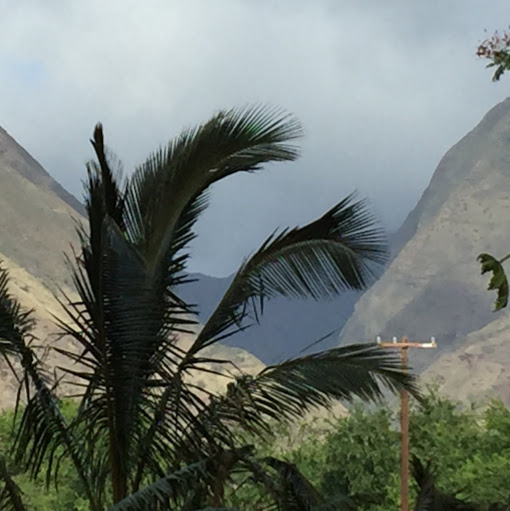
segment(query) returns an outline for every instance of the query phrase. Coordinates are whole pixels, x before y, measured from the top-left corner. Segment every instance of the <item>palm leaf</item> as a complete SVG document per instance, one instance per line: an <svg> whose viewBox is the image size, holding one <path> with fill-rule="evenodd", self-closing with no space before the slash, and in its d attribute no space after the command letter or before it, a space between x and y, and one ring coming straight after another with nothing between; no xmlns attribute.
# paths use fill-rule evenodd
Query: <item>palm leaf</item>
<svg viewBox="0 0 510 511"><path fill-rule="evenodd" d="M89 180L88 184L89 188L89 197L103 199L97 203L89 202L87 209L89 219L96 213L107 214L122 230L124 227L124 199L119 182L121 178L122 170L122 166L113 153L106 148L104 144L104 137L102 124L98 123L95 128L91 143L94 148L99 163L89 162L88 167ZM102 193L98 194L93 190L96 186L101 188ZM103 207L97 208L98 204Z"/></svg>
<svg viewBox="0 0 510 511"><path fill-rule="evenodd" d="M297 149L288 142L301 136L303 130L296 119L278 109L256 106L217 112L207 123L185 131L165 148L154 153L135 172L129 182L126 197L127 214L131 239L139 245L150 267L156 270L163 260L169 260L193 238L192 228L198 216L206 204L206 191L214 182L240 171L251 172L259 169L262 164L273 161L292 161L298 157Z"/></svg>
<svg viewBox="0 0 510 511"><path fill-rule="evenodd" d="M0 484L0 493L0 508L4 511L27 511L22 500L22 493L20 489L11 477L7 469L4 458L0 454Z"/></svg>
<svg viewBox="0 0 510 511"><path fill-rule="evenodd" d="M22 309L19 303L9 292L9 274L7 269L0 263L0 353L7 361L9 357L19 357L23 348L25 337L29 336L34 325L34 321L32 317L32 311Z"/></svg>
<svg viewBox="0 0 510 511"><path fill-rule="evenodd" d="M279 507L288 511L308 511L317 506L324 504L324 499L313 486L299 471L295 465L272 457L269 457L263 460L274 469L278 476L276 485L279 491Z"/></svg>
<svg viewBox="0 0 510 511"><path fill-rule="evenodd" d="M64 333L73 337L84 348L80 356L65 350L60 351L71 360L80 364L79 370L67 370L75 377L81 379L85 389L77 417L73 424L73 431L86 440L85 456L95 477L102 477L110 468L114 489L114 499L119 500L127 494L130 464L137 461L133 456L156 402L158 381L163 382L173 377L174 360L183 357L174 347L170 334L193 322L182 317L186 306L171 292L168 279L162 274L153 279L147 269L147 263L135 244L129 238L129 219L125 207L125 193L121 190L119 171L113 173L111 159L105 150L101 126L97 125L93 142L99 164L89 163L86 205L89 218L89 230L79 230L82 249L72 270L72 278L81 299L78 303L70 302L63 304L71 323L59 322ZM110 431L109 442L96 442L105 428ZM158 454L160 460L165 458L160 450ZM96 484L102 489L105 484Z"/></svg>
<svg viewBox="0 0 510 511"><path fill-rule="evenodd" d="M350 195L317 220L303 227L285 231L280 234L271 236L253 256L241 266L221 301L204 326L187 357L233 333L232 328L240 329L243 319L247 316L256 321L263 310L263 301L277 296L295 297L330 298L347 289L364 289L375 277L377 267L386 261L387 251L384 233L376 225L376 221L367 209L365 201L354 201L354 195Z"/></svg>
<svg viewBox="0 0 510 511"><path fill-rule="evenodd" d="M255 376L243 375L227 385L227 392L222 396L211 400L210 404L199 416L200 429L189 428L178 445L197 442L197 437L201 438L198 432L202 430L214 431L215 436L228 444L230 440L228 432L240 427L252 434L264 437L271 433L271 420L282 422L302 417L310 410L318 406L328 406L335 400L351 401L356 397L366 400L376 400L382 397L384 387L394 390L406 389L419 398L419 393L415 384L415 377L404 369L399 356L372 344L362 344L341 347L291 360L275 366L267 367Z"/></svg>
<svg viewBox="0 0 510 511"><path fill-rule="evenodd" d="M413 476L418 486L418 494L415 506L415 511L481 511L480 507L474 504L466 502L460 499L455 495L449 495L437 489L435 485L435 477L431 469L431 464L424 465L417 457L413 457L412 464Z"/></svg>
<svg viewBox="0 0 510 511"><path fill-rule="evenodd" d="M298 469L294 464L272 457L268 457L262 460L276 472L277 477L273 478L272 491L277 493L277 501L280 509L287 511L354 511L354 503L346 496L338 496L333 499L326 499L314 488L312 484Z"/></svg>
<svg viewBox="0 0 510 511"><path fill-rule="evenodd" d="M94 473L106 473L104 463L114 463L113 470L118 486L117 500L126 494L131 463L139 461L132 455L138 451L138 445L148 419L147 415L156 400L158 380L173 378L172 357L181 357L180 351L174 349L169 333L176 328L169 314L172 307L165 283L157 282L147 278L145 263L134 246L125 238L119 227L109 216L105 216L102 223L101 248L92 246L92 251L102 250L103 255L100 264L101 277L97 280L95 275L88 276L91 269L84 273L77 269L75 276L83 302L89 311L89 320L83 320L83 313L70 305L66 308L75 325L70 327L63 326L83 347L84 351L78 360L84 369L71 372L85 383L86 388L74 427L88 439L86 456L90 461L95 460ZM112 452L109 458L103 455L97 456L98 446L97 440L107 427L113 434L110 445L104 446ZM89 284L95 279L100 285L100 294L96 297ZM175 303L173 309L180 309L180 303ZM161 449L157 454L162 460ZM69 358L73 358L72 353L67 353Z"/></svg>
<svg viewBox="0 0 510 511"><path fill-rule="evenodd" d="M148 446L141 455L136 481L140 482L145 466L157 471L158 460L171 458L171 453L161 456L161 446L169 443L177 428L193 420L191 410L203 407L189 392L180 392L180 398L187 396L188 402L176 404L175 428L145 428L144 423L161 414L161 402L175 403L173 383L181 378L173 374L171 360L179 360L180 353L172 352L172 344L165 340L169 334L191 322L185 319L178 320L176 312L185 313L189 309L171 293L171 287L183 281L179 275L185 268L186 254L179 254L194 236L192 230L197 217L207 204L207 189L214 182L235 172L256 170L266 161L287 161L297 158L297 151L287 142L300 135L300 127L296 120L276 110L255 107L219 112L206 124L185 132L165 149L157 152L135 171L122 193L106 156L100 127L96 129L93 142L100 164L89 164L89 175L87 208L89 212L89 234L81 233L83 249L82 268L74 271L73 278L83 303L68 307L69 316L78 328L63 328L85 347L82 361L86 360L90 369L96 364L98 368L90 373L77 372L73 373L86 381L89 388L82 404L83 428L91 434L108 422L126 425L115 436L115 452L123 453L122 459L136 459L127 454L133 445ZM159 404L154 401L159 392L141 392L150 380L153 385L155 376L160 380L163 391ZM98 392L106 393L106 415L100 415L97 407L105 403L98 398ZM126 474L130 469L124 467L120 470Z"/></svg>
<svg viewBox="0 0 510 511"><path fill-rule="evenodd" d="M190 494L203 480L207 478L207 464L204 460L181 468L175 472L164 476L147 486L131 494L121 501L110 507L108 511L144 511L148 509L152 509L159 504L166 505L168 501L181 502L185 500Z"/></svg>
<svg viewBox="0 0 510 511"><path fill-rule="evenodd" d="M34 350L27 341L33 340L30 333L34 323L30 311L24 311L17 300L8 293L9 274L6 269L0 265L0 348L5 358L12 357L20 363L25 375L19 380L26 390L26 405L18 428L14 447L16 460L25 464L31 471L34 478L40 471L44 460L48 459L47 479L48 483L54 467L53 462L56 451L62 449L72 460L91 502L92 508L95 509L95 497L89 484L89 478L84 464L79 442L70 434L65 420L60 411L49 377ZM18 410L22 393L18 392L16 410Z"/></svg>
<svg viewBox="0 0 510 511"><path fill-rule="evenodd" d="M250 446L245 446L241 448L227 451L221 450L207 459L187 465L160 478L151 484L133 493L110 508L109 511L144 511L158 505L168 506L169 503L180 504L187 509L186 501L192 501L196 505L191 509L207 509L204 505L208 499L218 505L222 505L223 493L223 486L233 468L238 462L251 454L254 449ZM218 506L212 509L223 509Z"/></svg>

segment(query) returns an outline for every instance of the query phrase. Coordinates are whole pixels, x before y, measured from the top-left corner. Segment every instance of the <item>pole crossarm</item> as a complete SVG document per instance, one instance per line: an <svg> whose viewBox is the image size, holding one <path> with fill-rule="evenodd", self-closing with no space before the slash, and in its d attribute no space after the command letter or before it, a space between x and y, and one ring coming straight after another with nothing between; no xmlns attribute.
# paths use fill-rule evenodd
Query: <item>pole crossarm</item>
<svg viewBox="0 0 510 511"><path fill-rule="evenodd" d="M409 396L406 390L401 390L400 394L401 398L401 479L401 511L409 511L409 450ZM377 343L381 348L392 349L400 349L403 369L407 372L408 364L408 349L413 348L424 349L437 347L435 338L431 337L429 342L410 342L407 337L403 337L399 342L395 336L391 342L383 342L380 336L376 338Z"/></svg>
<svg viewBox="0 0 510 511"><path fill-rule="evenodd" d="M424 349L431 348L436 348L437 344L435 338L431 336L431 340L428 342L411 342L405 337L402 338L402 341L397 341L395 337L392 342L383 342L380 337L377 337L377 343L380 347L385 348L420 348Z"/></svg>

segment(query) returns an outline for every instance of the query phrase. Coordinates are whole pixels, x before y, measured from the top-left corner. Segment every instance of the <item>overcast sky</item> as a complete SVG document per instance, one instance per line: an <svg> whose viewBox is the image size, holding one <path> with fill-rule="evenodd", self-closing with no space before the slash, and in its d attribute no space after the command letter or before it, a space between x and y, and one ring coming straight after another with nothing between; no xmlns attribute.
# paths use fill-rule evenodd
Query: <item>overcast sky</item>
<svg viewBox="0 0 510 511"><path fill-rule="evenodd" d="M108 145L122 158L127 172L155 148L171 139L184 127L206 120L216 109L256 102L275 104L299 116L307 132L302 144L302 157L297 163L276 165L259 174L232 178L215 187L210 208L199 223L200 241L194 244L192 270L225 276L277 226L301 224L314 218L356 188L367 197L388 228L396 229L416 203L446 150L477 124L486 111L508 95L510 82L490 83L491 73L475 55L476 46L485 36L484 30L505 29L510 23L509 0L491 0L490 5L478 0L389 0L173 0L88 0L84 2L63 0L0 0L0 124L67 188L80 198L85 161L93 155L88 141L96 121L103 122Z"/></svg>

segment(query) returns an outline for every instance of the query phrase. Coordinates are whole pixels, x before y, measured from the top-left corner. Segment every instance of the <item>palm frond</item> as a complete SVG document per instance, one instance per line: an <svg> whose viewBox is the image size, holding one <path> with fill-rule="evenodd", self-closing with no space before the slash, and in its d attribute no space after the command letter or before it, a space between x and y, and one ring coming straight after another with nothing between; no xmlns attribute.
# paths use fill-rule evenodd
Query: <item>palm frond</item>
<svg viewBox="0 0 510 511"><path fill-rule="evenodd" d="M22 498L22 492L10 475L7 469L4 458L0 454L0 509L7 511L26 511L26 508L23 503Z"/></svg>
<svg viewBox="0 0 510 511"><path fill-rule="evenodd" d="M95 501L81 453L81 445L68 431L66 422L61 412L54 394L50 378L29 342L33 339L30 333L33 323L30 311L24 311L17 300L8 293L9 274L6 269L0 265L0 343L4 357L12 357L21 364L24 374L19 380L26 390L26 402L16 436L14 447L16 460L25 464L31 471L34 478L40 471L44 460L49 460L47 472L48 483L54 468L53 461L56 453L60 448L71 458L93 506ZM20 391L17 397L16 410L18 410L22 395Z"/></svg>
<svg viewBox="0 0 510 511"><path fill-rule="evenodd" d="M412 466L413 476L418 486L418 494L414 510L417 511L481 511L481 507L471 503L461 500L455 495L447 494L437 489L435 483L435 477L430 464L424 465L417 457L413 457L412 462Z"/></svg>
<svg viewBox="0 0 510 511"><path fill-rule="evenodd" d="M419 398L414 376L406 371L397 355L386 350L382 350L375 344L361 344L337 348L287 361L279 365L267 367L255 376L243 375L227 385L227 391L223 396L212 399L209 405L198 417L202 429L213 431L217 437L228 444L229 440L228 432L237 427L255 435L263 437L271 433L270 429L271 419L280 422L292 420L303 417L305 413L317 406L328 406L335 400L351 401L355 398L366 400L376 400L382 397L384 387L394 391L405 388ZM179 445L196 442L199 434L191 427L183 436Z"/></svg>
<svg viewBox="0 0 510 511"><path fill-rule="evenodd" d="M29 336L34 325L34 321L32 317L32 311L23 309L18 302L9 292L9 272L0 260L0 353L7 361L9 357L20 357L23 349L25 337Z"/></svg>
<svg viewBox="0 0 510 511"><path fill-rule="evenodd" d="M355 201L355 195L350 195L317 220L303 227L285 231L271 236L252 257L241 266L221 301L204 326L190 351L190 355L230 334L225 332L241 328L242 322L247 316L253 321L257 321L265 300L278 296L295 297L330 298L345 290L365 288L375 279L377 268L386 261L387 249L384 234L367 208L365 200Z"/></svg>
<svg viewBox="0 0 510 511"><path fill-rule="evenodd" d="M279 507L288 511L308 511L317 506L324 504L324 499L319 493L297 468L294 464L277 459L273 457L268 457L263 460L268 466L272 467L278 476L276 485L279 491Z"/></svg>
<svg viewBox="0 0 510 511"><path fill-rule="evenodd" d="M103 200L104 213L111 217L114 222L122 229L124 228L124 198L119 183L122 172L122 166L115 156L105 147L103 129L102 125L98 123L95 128L91 143L94 148L99 163L90 162L88 166L89 174L89 186L100 186L102 189L101 197ZM87 210L90 218L92 212L89 206ZM88 197L97 197L97 194L90 193Z"/></svg>
<svg viewBox="0 0 510 511"><path fill-rule="evenodd" d="M169 317L169 310L180 309L179 303L173 306L167 302L171 299L164 282L155 282L147 276L145 263L136 249L124 236L118 225L109 216L105 216L102 227L101 244L102 256L100 270L102 274L97 281L101 283L100 295L89 292L91 279L78 268L75 275L84 305L89 309L88 319L84 319L82 312L71 306L67 307L68 314L74 322L72 326L63 326L65 330L83 345L84 351L78 359L82 369L72 372L87 385L75 424L77 431L82 431L85 438L98 438L107 427L112 434L110 461L116 460L117 481L121 481L117 497L127 492L127 481L131 463L137 463L132 454L138 451L138 443L145 430L148 411L156 400L157 390L157 378L166 380L173 377L172 358L180 359L182 353L174 347L169 333L176 328L175 322ZM97 450L97 442L88 441L87 458L98 462L93 471L104 473L103 465L106 457L93 455ZM74 359L73 354L69 353L67 358ZM160 450L159 458L164 459Z"/></svg>
<svg viewBox="0 0 510 511"><path fill-rule="evenodd" d="M195 506L191 509L204 509L208 501L213 503L213 509L224 509L216 506L222 506L224 484L228 479L233 468L239 461L252 454L253 450L252 446L246 446L232 450L220 450L209 458L181 467L177 470L162 477L153 483L133 493L110 508L109 511L143 511L151 509L158 505L164 505L180 503L183 508L187 507L186 502L193 501Z"/></svg>
<svg viewBox="0 0 510 511"><path fill-rule="evenodd" d="M157 268L163 259L168 261L193 238L192 228L198 216L207 204L206 193L209 186L221 179L240 171L250 172L257 170L265 163L273 161L292 161L298 157L297 148L288 143L302 135L301 126L296 119L278 109L256 106L217 112L207 123L185 131L165 148L154 153L135 171L128 184L126 199L131 239L138 245L152 268Z"/></svg>
<svg viewBox="0 0 510 511"><path fill-rule="evenodd" d="M296 408L320 405L327 405L331 399L351 401L356 397L367 401L379 399L383 394L383 386L393 391L404 389L419 397L419 392L415 384L416 380L415 376L405 370L398 355L380 349L377 344L367 343L344 346L290 360L281 364L265 368L257 378L257 382L276 396L281 392L283 400L293 401Z"/></svg>
<svg viewBox="0 0 510 511"><path fill-rule="evenodd" d="M95 493L91 484L91 471L86 462L83 443L74 435L60 409L58 401L47 377L41 369L39 361L28 347L23 352L21 363L28 377L26 386L27 400L17 431L14 446L15 461L22 463L31 471L33 478L40 472L44 461L47 461L46 475L47 485L50 484L52 473L57 477L59 464L55 461L62 456L68 457L72 462L91 504L91 509L95 510L100 509L98 505L98 497Z"/></svg>
<svg viewBox="0 0 510 511"><path fill-rule="evenodd" d="M341 496L337 495L334 499L326 499L316 490L312 484L298 469L295 465L289 462L272 457L268 457L263 460L276 473L276 477L270 475L272 483L271 488L267 488L276 498L279 508L286 511L354 511L355 507L353 501L347 496Z"/></svg>
<svg viewBox="0 0 510 511"><path fill-rule="evenodd" d="M110 507L108 511L144 511L147 509L153 509L158 504L167 504L169 500L176 502L183 502L200 483L207 478L207 461L201 461L182 468L157 480L153 483L133 493L121 501Z"/></svg>

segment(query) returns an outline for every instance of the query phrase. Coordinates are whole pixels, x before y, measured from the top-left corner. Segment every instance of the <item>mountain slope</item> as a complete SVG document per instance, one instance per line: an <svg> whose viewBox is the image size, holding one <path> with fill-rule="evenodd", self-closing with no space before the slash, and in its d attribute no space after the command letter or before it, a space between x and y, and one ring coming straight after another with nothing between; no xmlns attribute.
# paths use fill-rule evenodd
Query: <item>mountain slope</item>
<svg viewBox="0 0 510 511"><path fill-rule="evenodd" d="M64 253L72 255L72 244L77 248L76 223L86 220L80 215L83 208L77 200L60 187L25 150L0 127L0 262L10 270L10 291L24 307L33 309L37 324L35 333L49 368L62 365L63 361L55 351L45 349L56 342L56 330L53 320L54 315L61 317L63 313L52 292L62 287L71 298L73 294L68 269L65 264ZM256 357L242 350L221 346L214 346L210 348L212 356L231 359L242 372L253 373L264 367ZM2 384L0 391L0 408L14 405L16 384L4 361L0 365ZM224 378L205 376L202 383L211 390L223 388L228 381ZM190 342L192 337L182 335L179 341L184 345ZM64 338L59 343L69 348L70 341Z"/></svg>
<svg viewBox="0 0 510 511"><path fill-rule="evenodd" d="M2 169L9 168L15 171L40 189L52 192L82 216L85 212L83 205L72 195L50 176L38 162L0 126L0 156L2 163Z"/></svg>
<svg viewBox="0 0 510 511"><path fill-rule="evenodd" d="M62 189L23 148L16 143L5 131L0 129L0 253L7 257L47 285L54 288L56 284L69 284L68 272L64 264L63 252L69 253L71 244L76 242L75 225L71 218L81 219L78 201ZM77 210L71 204L76 203Z"/></svg>
<svg viewBox="0 0 510 511"><path fill-rule="evenodd" d="M371 340L378 335L387 337L408 335L412 340L429 339L433 334L439 341L439 350L411 354L416 369L422 369L437 359L434 368L445 367L440 361L446 352L464 352L472 345L474 332L480 331L509 313L505 311L498 317L491 312L494 296L486 291L488 277L480 275L480 267L475 258L481 251L504 255L510 250L510 126L510 99L491 109L478 126L447 152L439 164L428 187L416 207L409 215L396 237L401 248L382 277L356 304L354 313L343 329L339 340ZM498 385L499 380L478 385L478 394L482 395ZM455 363L443 376L446 387L456 369ZM465 378L475 378L471 373Z"/></svg>

